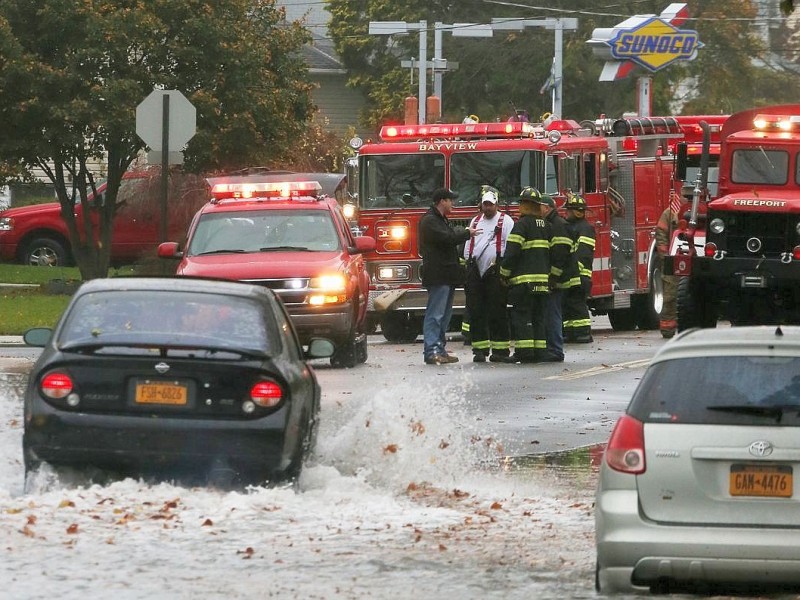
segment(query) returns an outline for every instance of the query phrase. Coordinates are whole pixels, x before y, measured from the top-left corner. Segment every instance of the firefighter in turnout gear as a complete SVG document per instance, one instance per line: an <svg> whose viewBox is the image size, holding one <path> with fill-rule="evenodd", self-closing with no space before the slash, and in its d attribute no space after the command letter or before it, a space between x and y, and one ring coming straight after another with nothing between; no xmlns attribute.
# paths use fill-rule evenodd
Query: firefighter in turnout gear
<svg viewBox="0 0 800 600"><path fill-rule="evenodd" d="M567 226L573 240L572 251L577 263L580 280L580 284L571 286L565 289L562 308L564 339L566 343L591 343L593 339L591 333L591 319L587 301L591 294L592 282L592 269L595 247L595 229L585 218L587 207L586 201L581 195L571 195L564 206L567 212Z"/></svg>
<svg viewBox="0 0 800 600"><path fill-rule="evenodd" d="M474 362L485 362L488 355L490 362L504 362L510 353L507 307L507 288L500 280L499 265L514 223L510 216L498 211L499 191L489 186L481 186L481 213L472 220L470 227L482 232L466 243L463 254L467 264L465 289L467 313L469 317L470 335Z"/></svg>
<svg viewBox="0 0 800 600"><path fill-rule="evenodd" d="M665 258L669 255L669 249L672 233L677 227L681 202L680 196L673 190L670 194L670 204L662 213L657 223L656 230L656 247L660 268L662 284L662 293L663 301L659 326L663 338L670 338L675 335L677 328L677 277L673 275L666 275L664 269Z"/></svg>
<svg viewBox="0 0 800 600"><path fill-rule="evenodd" d="M520 194L520 217L508 237L500 274L509 283L508 302L512 305L511 316L511 330L515 343L515 353L507 361L528 363L541 362L547 359L546 340L546 320L550 270L550 228L542 216L544 196L535 188L527 187Z"/></svg>

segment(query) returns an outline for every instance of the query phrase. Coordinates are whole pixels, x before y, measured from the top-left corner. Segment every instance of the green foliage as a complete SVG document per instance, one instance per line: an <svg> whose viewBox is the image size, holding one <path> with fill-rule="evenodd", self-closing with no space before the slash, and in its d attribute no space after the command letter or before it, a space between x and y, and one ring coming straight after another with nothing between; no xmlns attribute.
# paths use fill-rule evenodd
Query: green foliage
<svg viewBox="0 0 800 600"><path fill-rule="evenodd" d="M186 167L194 170L229 169L281 159L293 140L302 133L312 111L306 67L300 52L309 35L298 25L287 25L272 0L121 0L42 0L32 5L28 0L0 0L0 121L5 124L0 143L0 176L39 167L54 184L70 234L72 248L84 279L101 276L107 271L111 224L116 212L116 195L122 175L144 146L135 133L135 108L155 87L181 90L197 109L197 133L186 150ZM76 200L84 201L95 183L88 167L92 160L103 160L108 180L107 201L99 212L101 226L98 235L79 236L79 229L88 230L87 223L76 223L73 216Z"/></svg>
<svg viewBox="0 0 800 600"><path fill-rule="evenodd" d="M35 266L0 263L0 283L7 284L44 284L54 279L69 280L80 280L80 273L78 269L74 267L59 267L47 268Z"/></svg>
<svg viewBox="0 0 800 600"><path fill-rule="evenodd" d="M637 109L636 80L642 70L619 82L598 82L603 63L586 43L596 28L613 28L631 15L660 14L669 3L653 0L625 0L603 8L593 0L551 0L546 12L514 3L396 0L327 0L332 17L330 31L338 52L351 73L349 84L363 91L368 102L363 121L370 126L403 119L403 97L417 94L416 80L412 85L409 70L400 67L400 61L418 57L418 35L405 36L367 35L368 21L400 20L410 22L428 20L429 61L433 54L433 24L463 22L489 23L494 16L536 20L548 17L578 18L578 30L563 32L563 115L578 120L594 118L603 113L614 117ZM782 102L798 95L798 77L765 66L754 66L753 61L767 52L753 32L753 0L688 0L691 19L680 27L697 30L705 46L691 63L674 63L653 75L653 114L716 114L765 103ZM459 38L443 33L443 58L460 63L458 69L443 75L443 121L459 121L467 114L477 114L483 121L508 118L512 106L528 110L533 118L551 110L551 94L539 92L549 75L554 53L554 32L537 27L517 32L495 32L493 39Z"/></svg>

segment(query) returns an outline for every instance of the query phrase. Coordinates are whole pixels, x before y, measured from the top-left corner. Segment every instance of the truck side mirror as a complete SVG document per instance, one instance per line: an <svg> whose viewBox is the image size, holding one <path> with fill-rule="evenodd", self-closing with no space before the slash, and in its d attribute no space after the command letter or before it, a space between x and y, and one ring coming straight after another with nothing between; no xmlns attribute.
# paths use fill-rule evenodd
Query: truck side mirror
<svg viewBox="0 0 800 600"><path fill-rule="evenodd" d="M676 163L676 172L675 176L677 180L684 182L687 174L688 162L688 146L685 142L681 142L676 145L676 154L677 158Z"/></svg>

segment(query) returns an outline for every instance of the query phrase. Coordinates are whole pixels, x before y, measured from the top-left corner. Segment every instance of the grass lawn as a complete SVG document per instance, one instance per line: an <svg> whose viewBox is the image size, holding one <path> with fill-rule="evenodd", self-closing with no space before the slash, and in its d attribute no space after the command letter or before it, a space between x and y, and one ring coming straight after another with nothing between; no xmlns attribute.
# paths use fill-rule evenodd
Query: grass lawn
<svg viewBox="0 0 800 600"><path fill-rule="evenodd" d="M20 335L29 328L40 326L53 327L70 300L70 296L65 294L49 294L43 285L58 280L73 282L81 281L80 271L75 267L44 267L13 264L0 264L0 284L37 284L43 287L19 289L0 285L0 335ZM135 269L131 267L110 270L109 276L129 276L134 274Z"/></svg>

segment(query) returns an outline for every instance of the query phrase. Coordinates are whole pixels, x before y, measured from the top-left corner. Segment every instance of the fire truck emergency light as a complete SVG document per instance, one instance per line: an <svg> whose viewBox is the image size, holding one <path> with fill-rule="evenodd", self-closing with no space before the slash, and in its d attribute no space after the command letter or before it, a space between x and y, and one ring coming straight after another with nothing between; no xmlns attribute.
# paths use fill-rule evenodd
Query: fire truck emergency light
<svg viewBox="0 0 800 600"><path fill-rule="evenodd" d="M458 137L462 138L479 137L519 137L528 135L533 136L537 131L532 124L525 122L508 122L504 123L480 123L438 124L391 126L382 126L379 137L384 141L399 141L438 137Z"/></svg>
<svg viewBox="0 0 800 600"><path fill-rule="evenodd" d="M274 182L218 183L213 186L211 192L215 200L228 199L274 198L282 197L317 196L322 188L318 181L297 181L295 182Z"/></svg>
<svg viewBox="0 0 800 600"><path fill-rule="evenodd" d="M790 131L796 128L797 124L800 123L800 116L796 115L780 115L758 114L753 121L755 130L767 130Z"/></svg>

